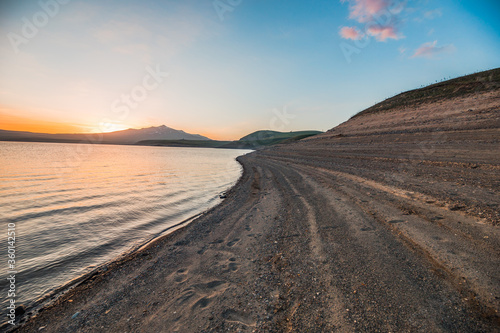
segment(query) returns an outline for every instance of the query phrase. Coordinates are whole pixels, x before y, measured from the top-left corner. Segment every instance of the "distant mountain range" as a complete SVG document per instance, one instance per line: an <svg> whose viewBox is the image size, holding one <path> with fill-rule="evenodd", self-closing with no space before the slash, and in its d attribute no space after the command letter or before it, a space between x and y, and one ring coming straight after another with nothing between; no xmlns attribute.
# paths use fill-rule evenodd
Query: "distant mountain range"
<svg viewBox="0 0 500 333"><path fill-rule="evenodd" d="M80 142L87 142L91 141L95 143L124 144L134 144L140 141L147 140L185 140L208 141L212 139L196 134L191 134L162 125L162 126L137 129L130 129L106 133L72 134L53 134L26 132L16 131L0 130L0 141L17 141L40 142L65 142L69 143Z"/></svg>
<svg viewBox="0 0 500 333"><path fill-rule="evenodd" d="M254 149L271 145L289 143L311 136L323 133L319 131L280 132L267 130L257 131L234 141L222 141L212 140L202 135L187 133L181 130L176 130L163 125L162 126L139 129L130 129L106 133L72 134L53 134L0 130L0 141L46 142L73 143L125 144L134 145L185 147L228 148Z"/></svg>

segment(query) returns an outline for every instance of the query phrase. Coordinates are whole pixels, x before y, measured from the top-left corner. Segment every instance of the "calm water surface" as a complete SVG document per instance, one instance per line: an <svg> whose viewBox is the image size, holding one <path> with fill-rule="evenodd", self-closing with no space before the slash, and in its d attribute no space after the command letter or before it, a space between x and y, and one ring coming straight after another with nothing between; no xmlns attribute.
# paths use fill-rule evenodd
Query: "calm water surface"
<svg viewBox="0 0 500 333"><path fill-rule="evenodd" d="M218 194L232 186L241 174L241 167L234 159L249 150L237 150L72 144L0 142L0 216L3 222L4 253L0 280L2 308L7 308L7 223L16 223L16 304L30 305L37 299L79 276L156 236L166 229L217 204L220 200Z"/></svg>

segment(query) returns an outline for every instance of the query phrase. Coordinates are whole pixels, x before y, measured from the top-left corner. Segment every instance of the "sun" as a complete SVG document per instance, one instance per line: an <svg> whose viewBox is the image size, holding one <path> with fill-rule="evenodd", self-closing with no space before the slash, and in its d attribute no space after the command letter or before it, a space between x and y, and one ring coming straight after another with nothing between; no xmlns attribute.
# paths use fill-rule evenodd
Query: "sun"
<svg viewBox="0 0 500 333"><path fill-rule="evenodd" d="M97 128L96 132L105 133L119 131L127 129L131 127L124 125L126 124L110 122L106 122L102 121L104 122L100 122L98 127Z"/></svg>

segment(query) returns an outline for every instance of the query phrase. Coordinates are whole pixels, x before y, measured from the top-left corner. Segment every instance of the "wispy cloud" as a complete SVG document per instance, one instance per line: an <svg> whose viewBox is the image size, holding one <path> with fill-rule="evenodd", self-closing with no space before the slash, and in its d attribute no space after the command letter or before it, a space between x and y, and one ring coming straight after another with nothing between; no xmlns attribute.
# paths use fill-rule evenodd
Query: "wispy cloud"
<svg viewBox="0 0 500 333"><path fill-rule="evenodd" d="M402 38L404 37L397 32L395 27L391 26L372 26L367 29L367 33L372 36L373 36L379 41L385 41L388 39L394 39L396 40Z"/></svg>
<svg viewBox="0 0 500 333"><path fill-rule="evenodd" d="M357 28L353 27L342 27L340 31L340 36L345 39L358 40L362 38L364 36Z"/></svg>
<svg viewBox="0 0 500 333"><path fill-rule="evenodd" d="M365 34L356 28L352 27L342 27L340 33L341 37L348 39L358 39L366 35L373 36L378 41L385 41L389 39L400 39L405 37L398 31L399 20L398 16L403 10L405 5L405 1L395 0L341 0L342 3L349 2L349 19L354 20L363 25L363 30Z"/></svg>
<svg viewBox="0 0 500 333"><path fill-rule="evenodd" d="M440 9L436 9L434 10L433 10L425 12L424 16L425 18L430 20L435 18L443 16L442 15L442 10Z"/></svg>
<svg viewBox="0 0 500 333"><path fill-rule="evenodd" d="M414 53L411 58L425 57L423 58L432 58L436 56L437 55L444 53L452 53L456 51L456 47L452 44L450 44L442 46L437 46L437 41L433 41L435 42L430 42L422 44Z"/></svg>
<svg viewBox="0 0 500 333"><path fill-rule="evenodd" d="M426 20L432 20L436 18L440 17L443 15L441 9L433 9L435 10L430 10L423 13L423 15L414 19L414 20L418 22L422 22Z"/></svg>

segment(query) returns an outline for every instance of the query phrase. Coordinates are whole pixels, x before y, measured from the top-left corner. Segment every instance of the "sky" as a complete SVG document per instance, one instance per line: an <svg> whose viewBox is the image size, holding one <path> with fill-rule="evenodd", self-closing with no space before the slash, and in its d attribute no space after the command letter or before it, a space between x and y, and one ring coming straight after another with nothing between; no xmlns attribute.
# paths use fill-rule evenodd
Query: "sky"
<svg viewBox="0 0 500 333"><path fill-rule="evenodd" d="M164 125L221 140L237 139L255 130L266 129L284 131L316 129L325 131L345 121L358 112L393 95L444 79L500 67L500 1L397 0L188 0L178 1L86 0L47 0L33 1L1 0L0 5L0 129L56 133L76 133L99 132Z"/></svg>

